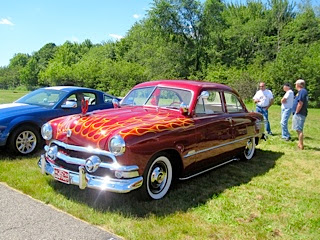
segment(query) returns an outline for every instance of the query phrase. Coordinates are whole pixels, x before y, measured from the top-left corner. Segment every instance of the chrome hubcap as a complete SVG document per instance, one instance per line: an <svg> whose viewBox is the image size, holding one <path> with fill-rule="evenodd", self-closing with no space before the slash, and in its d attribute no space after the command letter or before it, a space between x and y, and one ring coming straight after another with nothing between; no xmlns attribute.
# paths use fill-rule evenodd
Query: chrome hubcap
<svg viewBox="0 0 320 240"><path fill-rule="evenodd" d="M35 149L37 142L37 141L36 137L34 133L30 131L23 131L17 136L16 143L16 147L19 152L23 154L27 154L31 152Z"/></svg>
<svg viewBox="0 0 320 240"><path fill-rule="evenodd" d="M250 140L248 140L245 151L245 155L247 156L250 156L253 150L253 142L250 138Z"/></svg>
<svg viewBox="0 0 320 240"><path fill-rule="evenodd" d="M158 164L157 163L153 170L150 177L150 183L151 189L150 189L153 193L157 193L162 191L166 184L167 180L167 168L165 164L161 163Z"/></svg>

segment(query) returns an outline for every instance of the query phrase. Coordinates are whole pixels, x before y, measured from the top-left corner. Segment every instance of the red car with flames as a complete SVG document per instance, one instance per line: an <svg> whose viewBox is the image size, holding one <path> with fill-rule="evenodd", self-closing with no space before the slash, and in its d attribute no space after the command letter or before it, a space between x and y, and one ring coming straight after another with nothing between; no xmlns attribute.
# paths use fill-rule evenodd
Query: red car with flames
<svg viewBox="0 0 320 240"><path fill-rule="evenodd" d="M187 179L232 161L240 157L247 160L251 159L254 155L256 146L261 138L264 138L264 127L262 114L248 111L238 93L231 88L221 84L197 81L179 80L162 80L142 83L134 87L122 100L116 109L102 110L59 118L50 121L42 127L42 137L48 141L45 147L45 154L41 156L39 163L43 174L52 175L55 179L64 183L78 185L81 189L90 188L121 193L129 192L136 189L141 192L142 196L153 199L160 199L166 195L172 183L174 178Z"/></svg>

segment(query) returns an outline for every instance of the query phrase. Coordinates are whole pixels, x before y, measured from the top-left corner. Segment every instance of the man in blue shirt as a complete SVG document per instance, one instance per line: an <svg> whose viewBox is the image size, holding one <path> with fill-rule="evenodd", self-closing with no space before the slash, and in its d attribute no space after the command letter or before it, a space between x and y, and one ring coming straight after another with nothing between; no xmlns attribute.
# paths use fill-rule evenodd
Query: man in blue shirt
<svg viewBox="0 0 320 240"><path fill-rule="evenodd" d="M293 103L293 113L292 128L297 131L299 141L298 144L298 148L302 150L304 149L303 140L303 129L305 120L308 113L307 106L308 108L308 93L306 89L305 88L305 81L301 79L298 79L295 83L295 87L298 91Z"/></svg>

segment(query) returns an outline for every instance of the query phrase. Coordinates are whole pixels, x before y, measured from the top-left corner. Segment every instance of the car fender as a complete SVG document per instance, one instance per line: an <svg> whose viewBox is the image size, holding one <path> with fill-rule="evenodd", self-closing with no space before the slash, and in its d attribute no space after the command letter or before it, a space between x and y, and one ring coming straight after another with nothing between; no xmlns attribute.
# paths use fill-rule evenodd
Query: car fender
<svg viewBox="0 0 320 240"><path fill-rule="evenodd" d="M32 124L38 126L40 129L42 125L43 124L41 120L37 119L35 122L35 118L32 116L22 116L20 117L14 118L8 125L3 134L5 137L6 135L6 142L8 138L13 130L17 127L25 123Z"/></svg>

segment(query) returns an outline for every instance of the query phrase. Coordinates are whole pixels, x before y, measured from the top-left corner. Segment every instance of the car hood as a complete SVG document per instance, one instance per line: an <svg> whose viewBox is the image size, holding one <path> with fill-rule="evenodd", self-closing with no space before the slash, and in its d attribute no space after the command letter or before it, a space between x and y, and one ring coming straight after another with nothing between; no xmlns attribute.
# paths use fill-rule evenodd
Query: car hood
<svg viewBox="0 0 320 240"><path fill-rule="evenodd" d="M89 146L101 148L104 148L110 137L118 134L123 137L126 141L133 137L142 136L151 133L156 133L173 130L180 128L186 128L194 125L193 120L182 115L177 111L152 108L136 107L126 107L122 108L96 111L84 116L78 115L74 115L51 120L50 122L53 127L54 138L60 141L70 144L81 146Z"/></svg>
<svg viewBox="0 0 320 240"><path fill-rule="evenodd" d="M20 116L26 114L31 114L35 112L43 111L47 111L48 109L35 105L31 105L22 103L10 103L8 104L0 104L0 118L4 118L16 116Z"/></svg>

